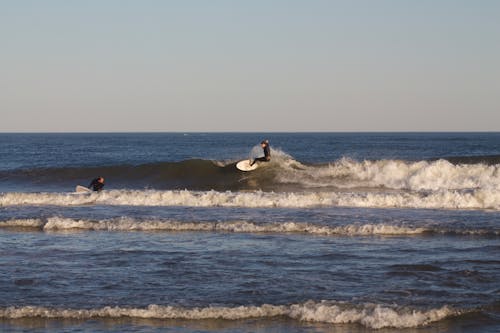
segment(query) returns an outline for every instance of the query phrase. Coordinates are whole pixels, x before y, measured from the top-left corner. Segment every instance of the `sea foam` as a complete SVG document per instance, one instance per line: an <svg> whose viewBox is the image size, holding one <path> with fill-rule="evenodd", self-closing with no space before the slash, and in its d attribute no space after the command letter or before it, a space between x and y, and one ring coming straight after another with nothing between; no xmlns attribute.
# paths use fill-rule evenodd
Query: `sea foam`
<svg viewBox="0 0 500 333"><path fill-rule="evenodd" d="M189 308L171 306L151 305L145 308L106 307L94 309L62 309L32 306L0 308L0 318L8 319L31 318L41 318L45 319L58 318L86 320L100 318L120 318L127 317L134 318L202 320L211 319L240 320L253 318L266 319L280 316L300 321L339 324L357 323L370 328L378 329L387 327L402 328L407 328L423 326L461 313L459 311L446 306L439 308L424 310L374 304L353 305L348 303L323 301L319 302L311 301L302 304L282 305L271 305L228 307L216 306Z"/></svg>
<svg viewBox="0 0 500 333"><path fill-rule="evenodd" d="M25 205L45 205L68 206L95 205L165 206L220 207L276 208L299 208L343 206L351 207L396 208L458 209L483 209L500 210L500 191L491 189L477 189L471 190L405 191L377 191L293 192L236 192L173 190L169 191L147 190L110 190L100 193L84 194L62 193L34 193L10 192L0 194L0 206Z"/></svg>
<svg viewBox="0 0 500 333"><path fill-rule="evenodd" d="M380 188L412 190L416 191L423 190L432 190L489 189L500 190L500 165L474 164L453 164L443 159L435 161L418 161L414 162L398 160L377 160L373 161L367 160L360 162L346 158L321 166L305 166L291 159L284 159L281 163L282 171L278 173L277 180L281 183L290 183L301 184L307 187L367 188Z"/></svg>
<svg viewBox="0 0 500 333"><path fill-rule="evenodd" d="M111 219L97 220L78 219L55 216L54 217L35 219L13 219L0 221L0 228L32 228L47 232L75 230L96 231L146 232L150 231L161 232L181 232L185 231L204 232L253 233L309 234L313 235L334 236L407 235L436 234L500 236L500 229L453 229L449 227L443 228L435 225L423 226L415 226L381 223L383 224L359 223L337 226L331 226L317 223L287 222L270 222L264 223L245 221L207 222L172 221L173 220L152 219L140 220L128 217L123 217Z"/></svg>

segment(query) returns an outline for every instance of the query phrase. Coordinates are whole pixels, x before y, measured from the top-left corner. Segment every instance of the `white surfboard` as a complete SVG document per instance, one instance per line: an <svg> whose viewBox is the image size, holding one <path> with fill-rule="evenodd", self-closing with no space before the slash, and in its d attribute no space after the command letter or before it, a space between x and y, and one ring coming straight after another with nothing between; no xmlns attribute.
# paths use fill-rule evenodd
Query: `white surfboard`
<svg viewBox="0 0 500 333"><path fill-rule="evenodd" d="M255 163L252 165L250 165L251 161L249 160L241 160L243 161L240 161L236 164L236 168L242 171L251 171L257 169L259 165L257 164L259 163Z"/></svg>
<svg viewBox="0 0 500 333"><path fill-rule="evenodd" d="M86 187L79 185L77 185L75 189L75 192L80 193L89 193L92 191Z"/></svg>

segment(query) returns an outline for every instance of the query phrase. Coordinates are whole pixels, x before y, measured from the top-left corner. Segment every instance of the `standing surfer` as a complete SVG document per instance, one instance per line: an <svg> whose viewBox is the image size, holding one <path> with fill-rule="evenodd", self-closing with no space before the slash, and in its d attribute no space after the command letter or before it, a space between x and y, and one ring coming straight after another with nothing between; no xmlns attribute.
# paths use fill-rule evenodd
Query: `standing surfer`
<svg viewBox="0 0 500 333"><path fill-rule="evenodd" d="M259 158L255 158L250 165L251 166L257 161L265 162L269 162L271 158L271 154L269 142L266 138L266 140L264 140L260 143L264 153L264 156Z"/></svg>

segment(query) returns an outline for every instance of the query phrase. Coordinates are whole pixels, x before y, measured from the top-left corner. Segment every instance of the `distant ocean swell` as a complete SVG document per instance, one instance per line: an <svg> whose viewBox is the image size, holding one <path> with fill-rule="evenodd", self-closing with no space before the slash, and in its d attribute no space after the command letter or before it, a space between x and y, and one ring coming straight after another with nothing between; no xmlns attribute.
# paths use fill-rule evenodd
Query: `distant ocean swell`
<svg viewBox="0 0 500 333"><path fill-rule="evenodd" d="M361 188L410 190L414 191L427 190L500 189L500 156L490 156L482 159L472 157L454 158L455 162L465 160L469 162L474 161L479 163L454 163L444 159L430 161L376 160L357 161L346 158L324 164L306 165L277 150L271 162L251 173L245 173L237 170L234 161L189 160L178 162L168 162L137 165L124 165L93 167L75 167L0 171L0 181L9 182L24 182L41 185L58 183L67 186L73 186L78 183L86 184L89 180L98 175L104 176L107 180L109 188L133 188L209 190L249 190L262 189L268 191L295 190L304 190L322 188L351 189Z"/></svg>
<svg viewBox="0 0 500 333"><path fill-rule="evenodd" d="M464 311L457 310L447 306L425 310L414 309L406 307L386 306L375 304L356 305L340 302L320 301L322 302L309 301L301 304L282 305L241 306L237 307L220 307L214 306L199 308L186 308L171 306L151 305L145 308L106 307L95 309L62 309L32 306L0 308L0 318L8 319L31 318L40 318L49 319L53 318L76 319L82 320L104 318L121 318L126 317L148 319L179 319L200 320L213 319L236 320L255 318L263 319L278 317L284 317L300 321L339 324L353 323L376 329L392 327L397 328L409 328L422 326L451 317L461 315Z"/></svg>
<svg viewBox="0 0 500 333"><path fill-rule="evenodd" d="M0 193L0 206L27 205L44 205L67 206L92 205L166 206L220 207L279 208L299 208L344 206L349 207L396 208L449 209L479 209L500 210L500 189L475 189L471 190L404 191L392 190L353 191L287 192L273 192L253 191L249 192L170 190L166 191L152 190L108 190L100 193L84 194L48 192L37 193L15 192Z"/></svg>
<svg viewBox="0 0 500 333"><path fill-rule="evenodd" d="M500 237L500 229L483 228L469 229L446 227L440 227L436 225L423 226L412 226L393 224L363 224L359 223L337 226L329 226L324 224L291 222L273 222L261 223L245 221L211 222L193 222L160 220L139 220L127 217L101 220L76 219L56 216L44 219L40 218L28 219L13 219L0 221L0 228L22 229L29 228L50 232L55 231L77 230L98 231L126 231L133 232L137 231L178 232L186 231L209 232L254 233L293 233L319 235L334 236L403 235L437 234L460 235L471 235L491 237Z"/></svg>

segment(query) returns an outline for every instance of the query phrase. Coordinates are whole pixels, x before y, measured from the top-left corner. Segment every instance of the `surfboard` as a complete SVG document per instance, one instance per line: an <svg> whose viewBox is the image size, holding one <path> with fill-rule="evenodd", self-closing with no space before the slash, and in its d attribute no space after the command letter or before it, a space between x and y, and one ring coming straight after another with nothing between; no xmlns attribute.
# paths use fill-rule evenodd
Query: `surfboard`
<svg viewBox="0 0 500 333"><path fill-rule="evenodd" d="M77 185L75 189L75 192L80 193L89 193L92 191L86 187L79 185Z"/></svg>
<svg viewBox="0 0 500 333"><path fill-rule="evenodd" d="M240 161L236 164L236 168L242 171L251 171L257 169L259 165L257 164L259 163L255 163L252 165L250 165L251 161L249 160L241 160L243 161Z"/></svg>

